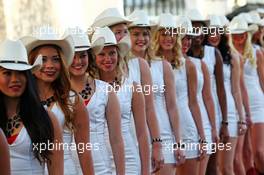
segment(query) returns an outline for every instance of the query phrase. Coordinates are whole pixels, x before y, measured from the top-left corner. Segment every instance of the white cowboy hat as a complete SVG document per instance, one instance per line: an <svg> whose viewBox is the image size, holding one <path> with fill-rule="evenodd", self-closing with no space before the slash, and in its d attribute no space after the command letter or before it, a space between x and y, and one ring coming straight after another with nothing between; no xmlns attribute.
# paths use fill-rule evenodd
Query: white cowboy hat
<svg viewBox="0 0 264 175"><path fill-rule="evenodd" d="M92 27L96 28L97 27L103 27L107 26L109 27L113 25L121 23L125 23L127 24L131 23L131 21L125 17L125 16L121 14L117 8L110 8L106 9L96 17L92 25Z"/></svg>
<svg viewBox="0 0 264 175"><path fill-rule="evenodd" d="M264 26L264 20L262 20L258 12L256 11L252 11L248 14L251 16L252 22L252 23L257 25L260 26Z"/></svg>
<svg viewBox="0 0 264 175"><path fill-rule="evenodd" d="M209 25L207 26L211 27L215 27L220 28L224 26L221 21L220 16L214 15L209 15Z"/></svg>
<svg viewBox="0 0 264 175"><path fill-rule="evenodd" d="M91 49L92 49L95 54L97 54L102 51L104 40L103 38L100 38L96 41L92 45L89 39L87 34L81 29L78 27L74 27L76 28L68 28L66 31L67 34L71 35L71 36L73 39L74 44L75 52L88 50Z"/></svg>
<svg viewBox="0 0 264 175"><path fill-rule="evenodd" d="M191 10L187 11L186 16L193 22L206 22L209 20L204 17L202 15L197 9L189 9Z"/></svg>
<svg viewBox="0 0 264 175"><path fill-rule="evenodd" d="M251 27L250 29L246 20L240 16L237 16L233 18L228 27L229 27L229 30L231 34L239 34L247 32L252 32L253 30Z"/></svg>
<svg viewBox="0 0 264 175"><path fill-rule="evenodd" d="M219 16L221 23L221 25L225 27L229 25L230 21L228 19L225 15L221 15Z"/></svg>
<svg viewBox="0 0 264 175"><path fill-rule="evenodd" d="M190 19L188 17L184 16L177 16L176 19L176 26L178 29L178 31L177 32L182 35L183 38L185 35L198 36L200 35L200 32L196 33L193 30L192 24Z"/></svg>
<svg viewBox="0 0 264 175"><path fill-rule="evenodd" d="M260 8L256 9L258 13L263 14L264 14L264 8Z"/></svg>
<svg viewBox="0 0 264 175"><path fill-rule="evenodd" d="M55 45L59 47L62 51L64 55L66 60L65 60L68 66L71 65L74 55L74 44L73 40L71 36L65 34L64 36L60 37L59 34L53 31L49 31L51 32L40 33L37 37L31 36L26 36L22 38L21 39L21 40L24 44L26 47L28 54L33 50L38 47L44 45Z"/></svg>
<svg viewBox="0 0 264 175"><path fill-rule="evenodd" d="M103 36L104 40L103 47L107 46L111 46L113 45L118 47L119 49L119 53L122 58L127 55L128 52L130 48L129 44L127 42L123 42L123 38L118 44L113 32L111 31L109 27L105 27L101 28L97 28L94 33L92 37L92 44L97 40L99 39L97 38L102 38Z"/></svg>
<svg viewBox="0 0 264 175"><path fill-rule="evenodd" d="M131 13L128 17L128 19L132 21L133 22L128 25L129 28L134 27L152 27L156 25L154 24L152 24L149 19L149 17L145 11L143 10L135 10L135 11Z"/></svg>
<svg viewBox="0 0 264 175"><path fill-rule="evenodd" d="M22 42L20 40L14 41L7 39L0 44L0 67L6 68L7 69L21 71L29 70L31 69L33 71L37 69L41 66L42 62L42 57L40 54L37 58L34 64L32 65L31 66L28 62L28 57L26 49Z"/></svg>
<svg viewBox="0 0 264 175"><path fill-rule="evenodd" d="M243 19L247 22L249 30L249 32L253 33L257 31L258 29L258 27L254 22L250 14L248 13L241 13L237 16Z"/></svg>
<svg viewBox="0 0 264 175"><path fill-rule="evenodd" d="M162 15L161 13L158 19L156 28L152 28L158 30L165 28L166 29L175 29L177 28L176 21L173 15L169 13L163 13Z"/></svg>

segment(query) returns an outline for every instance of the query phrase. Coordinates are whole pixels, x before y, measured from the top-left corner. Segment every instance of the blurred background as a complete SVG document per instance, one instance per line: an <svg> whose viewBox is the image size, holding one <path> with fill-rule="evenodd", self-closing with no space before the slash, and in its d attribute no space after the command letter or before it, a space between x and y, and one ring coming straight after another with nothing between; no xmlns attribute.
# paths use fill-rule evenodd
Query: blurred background
<svg viewBox="0 0 264 175"><path fill-rule="evenodd" d="M226 15L230 18L239 13L257 9L264 10L264 0L0 0L0 40L2 40L6 37L13 39L17 39L25 35L31 35L39 26L50 26L55 27L55 29L63 32L64 28L78 26L86 30L87 30L92 23L95 17L105 9L111 7L117 7L123 14L128 15L135 9L145 9L151 17L158 16L160 13L169 12L175 15L184 14L188 9L197 8L205 17L210 14Z"/></svg>

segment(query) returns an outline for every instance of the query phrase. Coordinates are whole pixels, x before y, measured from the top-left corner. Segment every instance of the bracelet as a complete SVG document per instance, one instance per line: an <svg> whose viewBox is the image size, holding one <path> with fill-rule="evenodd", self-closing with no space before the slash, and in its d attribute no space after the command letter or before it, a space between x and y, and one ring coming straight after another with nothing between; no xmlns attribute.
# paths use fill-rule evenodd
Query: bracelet
<svg viewBox="0 0 264 175"><path fill-rule="evenodd" d="M153 138L152 140L152 144L156 142L162 142L161 138Z"/></svg>
<svg viewBox="0 0 264 175"><path fill-rule="evenodd" d="M209 142L205 141L207 140L199 139L199 143L203 144L207 144Z"/></svg>
<svg viewBox="0 0 264 175"><path fill-rule="evenodd" d="M179 148L184 149L185 148L185 144L181 144L180 142L178 143L174 143L173 145L173 149L178 149Z"/></svg>
<svg viewBox="0 0 264 175"><path fill-rule="evenodd" d="M228 121L224 121L223 119L222 124L223 125L228 125Z"/></svg>
<svg viewBox="0 0 264 175"><path fill-rule="evenodd" d="M244 125L248 124L244 121L238 121L238 124Z"/></svg>

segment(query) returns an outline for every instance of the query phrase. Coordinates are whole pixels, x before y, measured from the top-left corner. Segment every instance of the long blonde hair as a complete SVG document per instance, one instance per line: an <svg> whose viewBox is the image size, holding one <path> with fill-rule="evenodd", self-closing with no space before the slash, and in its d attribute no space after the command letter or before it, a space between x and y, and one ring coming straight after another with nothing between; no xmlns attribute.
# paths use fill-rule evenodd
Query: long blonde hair
<svg viewBox="0 0 264 175"><path fill-rule="evenodd" d="M118 55L116 71L117 71L117 76L118 78L122 78L121 80L123 80L122 76L123 77L127 77L128 76L127 63L127 59L121 57L120 55L120 51L118 47L116 47ZM100 76L99 69L96 64L95 62L96 56L95 54L95 58L93 62L91 63L94 67L95 68L94 75L95 78L100 79ZM121 83L123 83L122 81Z"/></svg>
<svg viewBox="0 0 264 175"><path fill-rule="evenodd" d="M241 53L244 62L248 59L249 61L252 66L256 66L256 59L253 57L255 57L253 47L251 40L252 40L252 33L251 35L248 31L247 33L247 37L244 48L242 55ZM232 44L233 45L232 37L230 37L230 42L231 40ZM230 46L231 44L231 43L229 44Z"/></svg>
<svg viewBox="0 0 264 175"><path fill-rule="evenodd" d="M256 63L256 59L253 57L255 57L252 44L251 39L252 41L252 33L251 35L248 31L247 34L247 39L245 44L244 51L242 56L243 56L244 61L246 61L247 58L251 64L252 65L254 65L255 67Z"/></svg>
<svg viewBox="0 0 264 175"><path fill-rule="evenodd" d="M146 53L144 58L142 59L145 59L148 63L150 66L150 61L152 60L156 60L157 58L156 59L155 55L153 51L153 48L151 44L152 36L151 31L149 27L139 27L142 28L146 29L146 30L148 33L150 39L150 43L145 52ZM130 52L129 52L127 57L129 58L127 59L131 59L136 57L132 52L130 49ZM133 28L129 28L130 34L131 32L131 30L136 27L131 27Z"/></svg>
<svg viewBox="0 0 264 175"><path fill-rule="evenodd" d="M171 63L173 63L174 64L176 69L178 69L183 63L181 57L182 59L182 52L181 50L182 46L181 42L181 38L177 33L176 38L176 42L174 46L172 51L173 53L173 57ZM160 30L159 30L155 32L154 35L152 43L154 50L155 55L160 57L163 58L164 58L162 51L162 49L159 43L159 39L162 31Z"/></svg>

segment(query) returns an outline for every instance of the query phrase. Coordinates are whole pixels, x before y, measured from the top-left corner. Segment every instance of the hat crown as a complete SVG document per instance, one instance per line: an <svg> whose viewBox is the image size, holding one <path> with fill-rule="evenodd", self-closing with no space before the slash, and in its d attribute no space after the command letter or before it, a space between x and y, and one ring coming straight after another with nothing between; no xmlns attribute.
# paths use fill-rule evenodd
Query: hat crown
<svg viewBox="0 0 264 175"><path fill-rule="evenodd" d="M222 27L223 26L221 22L220 17L216 15L211 15L209 16L210 24L209 26L220 27Z"/></svg>
<svg viewBox="0 0 264 175"><path fill-rule="evenodd" d="M160 15L158 21L158 25L159 27L168 28L175 28L177 27L176 22L173 15L169 13L164 13Z"/></svg>
<svg viewBox="0 0 264 175"><path fill-rule="evenodd" d="M149 26L150 24L150 22L149 17L145 11L141 10L135 10L135 11L131 13L128 17L128 19L132 21L133 22L129 25L133 26L137 26L140 25L145 26Z"/></svg>
<svg viewBox="0 0 264 175"><path fill-rule="evenodd" d="M176 23L178 28L181 28L188 31L192 31L192 25L191 21L188 17L184 16L178 16L176 19Z"/></svg>
<svg viewBox="0 0 264 175"><path fill-rule="evenodd" d="M248 24L253 23L253 21L250 14L248 13L241 13L237 16L244 19Z"/></svg>
<svg viewBox="0 0 264 175"><path fill-rule="evenodd" d="M92 37L92 43L93 43L100 38L104 38L104 45L108 44L115 45L117 44L117 41L114 34L110 29L109 27L105 27L101 28L97 28L94 33Z"/></svg>
<svg viewBox="0 0 264 175"><path fill-rule="evenodd" d="M192 21L204 21L205 19L202 15L198 10L199 9L192 9L188 11L187 10L186 16Z"/></svg>
<svg viewBox="0 0 264 175"><path fill-rule="evenodd" d="M261 18L258 12L257 11L253 11L248 14L250 15L252 20L255 21L260 21L261 19Z"/></svg>
<svg viewBox="0 0 264 175"><path fill-rule="evenodd" d="M106 9L96 17L92 25L94 27L102 27L109 26L120 23L126 23L130 22L125 16L121 14L117 8L109 8L107 9Z"/></svg>
<svg viewBox="0 0 264 175"><path fill-rule="evenodd" d="M227 26L229 23L229 21L226 16L222 15L220 16L219 17L220 21L222 25L223 26Z"/></svg>
<svg viewBox="0 0 264 175"><path fill-rule="evenodd" d="M248 24L245 19L240 16L236 16L238 17L233 18L229 25L229 26L231 32L234 31L240 31L247 32L248 28Z"/></svg>
<svg viewBox="0 0 264 175"><path fill-rule="evenodd" d="M21 41L20 40L14 41L7 39L3 41L0 46L0 60L3 61L18 61L28 63L27 52L25 47Z"/></svg>
<svg viewBox="0 0 264 175"><path fill-rule="evenodd" d="M88 37L82 29L78 27L74 27L76 28L68 28L66 32L70 34L72 37L74 44L75 47L81 47L85 46L87 47L91 47L91 44Z"/></svg>
<svg viewBox="0 0 264 175"><path fill-rule="evenodd" d="M110 8L106 9L95 18L95 21L100 20L104 18L111 17L120 17L120 18L124 17L119 11L117 8Z"/></svg>

